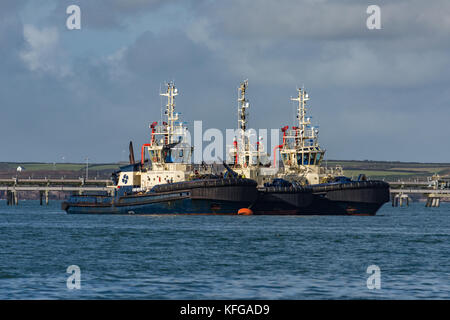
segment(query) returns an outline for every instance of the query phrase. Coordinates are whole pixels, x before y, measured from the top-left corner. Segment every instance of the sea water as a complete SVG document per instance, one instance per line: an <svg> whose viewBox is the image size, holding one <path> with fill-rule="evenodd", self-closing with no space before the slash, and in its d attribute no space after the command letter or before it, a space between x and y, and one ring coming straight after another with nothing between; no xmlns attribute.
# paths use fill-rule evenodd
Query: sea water
<svg viewBox="0 0 450 320"><path fill-rule="evenodd" d="M19 206L6 206L6 201L0 201L0 299L450 299L450 203L442 203L440 208L425 208L425 203L412 203L408 208L393 208L388 202L373 216L204 216L160 215L139 216L135 215L67 215L60 208L60 202L51 202L49 206L40 206L38 201L20 201Z"/></svg>

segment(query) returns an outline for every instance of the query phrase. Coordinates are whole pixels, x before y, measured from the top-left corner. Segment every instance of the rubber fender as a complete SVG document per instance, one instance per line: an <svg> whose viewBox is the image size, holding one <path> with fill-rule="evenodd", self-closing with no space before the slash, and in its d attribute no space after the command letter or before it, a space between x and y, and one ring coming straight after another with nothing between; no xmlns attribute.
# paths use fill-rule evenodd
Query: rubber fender
<svg viewBox="0 0 450 320"><path fill-rule="evenodd" d="M205 180L182 182L178 183L157 185L152 188L152 191L157 192L163 192L180 190L184 189L203 188L207 187L228 186L256 186L257 182L249 179L212 179L210 180Z"/></svg>
<svg viewBox="0 0 450 320"><path fill-rule="evenodd" d="M249 215L253 215L253 211L251 209L247 208L242 208L238 210L238 215L244 215L248 216Z"/></svg>

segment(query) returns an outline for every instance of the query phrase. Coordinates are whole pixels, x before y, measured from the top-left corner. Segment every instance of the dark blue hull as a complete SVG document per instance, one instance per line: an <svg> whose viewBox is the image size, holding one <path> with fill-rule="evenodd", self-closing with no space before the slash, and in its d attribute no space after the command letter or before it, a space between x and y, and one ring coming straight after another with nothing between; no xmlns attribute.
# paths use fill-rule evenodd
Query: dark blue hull
<svg viewBox="0 0 450 320"><path fill-rule="evenodd" d="M344 183L334 183L318 185L313 185L307 188L295 190L295 188L266 188L260 190L259 199L252 208L255 215L375 215L379 208L390 199L389 190L389 185L382 181L352 181Z"/></svg>
<svg viewBox="0 0 450 320"><path fill-rule="evenodd" d="M156 191L137 195L126 195L118 197L96 196L74 196L62 204L63 210L71 214L199 214L222 215L236 215L241 208L251 208L251 214L260 215L374 215L383 204L389 201L389 185L381 181L369 181L315 185L305 188L287 188L281 187L257 189L255 183L245 179L241 180L221 180L188 182L183 184L173 185L169 184L157 186Z"/></svg>
<svg viewBox="0 0 450 320"><path fill-rule="evenodd" d="M140 204L133 204L117 206L115 205L108 206L88 205L69 206L66 211L68 214L152 214L156 215L165 214L195 214L230 215L237 214L238 210L249 206L249 202L231 202L207 200L195 200L188 198L154 203Z"/></svg>
<svg viewBox="0 0 450 320"><path fill-rule="evenodd" d="M169 184L156 186L152 192L141 194L137 194L114 196L85 195L73 196L62 204L62 209L71 214L176 214L225 214L229 215L238 213L239 209L251 206L257 200L257 195L256 182L245 179L216 179L218 180L195 181L176 184Z"/></svg>
<svg viewBox="0 0 450 320"><path fill-rule="evenodd" d="M313 199L312 191L310 188L296 187L265 187L259 189L258 199L256 202L251 208L255 215L296 215L303 208L311 206Z"/></svg>
<svg viewBox="0 0 450 320"><path fill-rule="evenodd" d="M328 184L312 186L313 194L313 199L311 205L299 210L299 214L308 215L375 215L382 205L390 200L390 196L389 185L382 181L353 181L348 183Z"/></svg>

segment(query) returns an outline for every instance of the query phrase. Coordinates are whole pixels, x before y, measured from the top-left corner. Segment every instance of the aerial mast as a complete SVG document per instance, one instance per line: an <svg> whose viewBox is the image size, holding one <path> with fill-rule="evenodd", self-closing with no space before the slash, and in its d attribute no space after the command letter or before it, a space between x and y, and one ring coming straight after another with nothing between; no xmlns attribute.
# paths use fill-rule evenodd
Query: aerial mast
<svg viewBox="0 0 450 320"><path fill-rule="evenodd" d="M178 113L175 113L175 98L178 94L178 90L175 86L173 82L167 82L167 89L165 93L160 93L161 96L166 96L168 100L166 106L166 113L168 121L167 126L167 142L170 143L176 142L174 140L175 125L175 121L178 121Z"/></svg>
<svg viewBox="0 0 450 320"><path fill-rule="evenodd" d="M239 153L239 157L244 161L239 161L239 163L243 163L248 165L249 161L249 143L248 138L246 135L246 131L248 123L247 119L248 115L247 109L249 108L249 103L245 96L248 85L248 80L244 80L240 85L238 89L238 126L239 130L238 139L238 145Z"/></svg>
<svg viewBox="0 0 450 320"><path fill-rule="evenodd" d="M292 101L297 101L298 103L297 113L298 123L298 130L300 130L300 135L298 135L299 141L296 138L296 143L301 145L296 145L296 147L304 148L306 139L308 139L307 133L307 129L308 129L311 122L309 117L306 117L306 103L309 99L309 96L303 88L297 88L298 94L297 98L291 98Z"/></svg>

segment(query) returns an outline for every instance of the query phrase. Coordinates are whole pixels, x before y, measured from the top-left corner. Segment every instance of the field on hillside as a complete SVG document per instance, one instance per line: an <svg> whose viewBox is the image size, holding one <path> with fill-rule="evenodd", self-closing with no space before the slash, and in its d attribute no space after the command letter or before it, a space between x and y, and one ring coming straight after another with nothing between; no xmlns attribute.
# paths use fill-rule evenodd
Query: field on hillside
<svg viewBox="0 0 450 320"><path fill-rule="evenodd" d="M0 171L7 170L16 170L18 166L22 167L24 170L29 171L54 170L64 170L77 171L86 169L86 164L72 163L0 163ZM107 170L112 169L110 170L118 169L118 164L89 164L89 169L100 170Z"/></svg>
<svg viewBox="0 0 450 320"><path fill-rule="evenodd" d="M443 176L450 175L450 163L417 163L399 162L375 161L327 160L329 161L323 162L323 166L334 167L338 165L343 166L345 176L356 178L361 173L373 179L383 179L393 181L400 179L405 180L414 180L416 179L425 180L435 174ZM4 162L0 164L0 177L10 177L17 174L16 170L19 165L24 169L19 175L23 177L73 177L82 177L85 175L86 163L9 163ZM97 164L89 164L89 177L109 178L112 172L119 169L119 164L107 164L109 163Z"/></svg>
<svg viewBox="0 0 450 320"><path fill-rule="evenodd" d="M4 162L0 164L0 178L9 178L17 176L24 178L60 178L58 177L75 178L84 177L86 173L86 164L74 163L36 163L32 162L28 163L8 163ZM89 164L88 169L89 178L109 178L112 172L119 169L119 164L97 164ZM22 169L21 173L16 171L19 165Z"/></svg>
<svg viewBox="0 0 450 320"><path fill-rule="evenodd" d="M373 178L390 180L405 179L409 180L418 179L422 180L435 174L443 176L450 175L450 163L419 163L397 162L371 161L342 161L330 160L326 162L329 168L338 165L343 166L345 175L351 177L351 176L355 177L361 173L362 173L369 177Z"/></svg>

